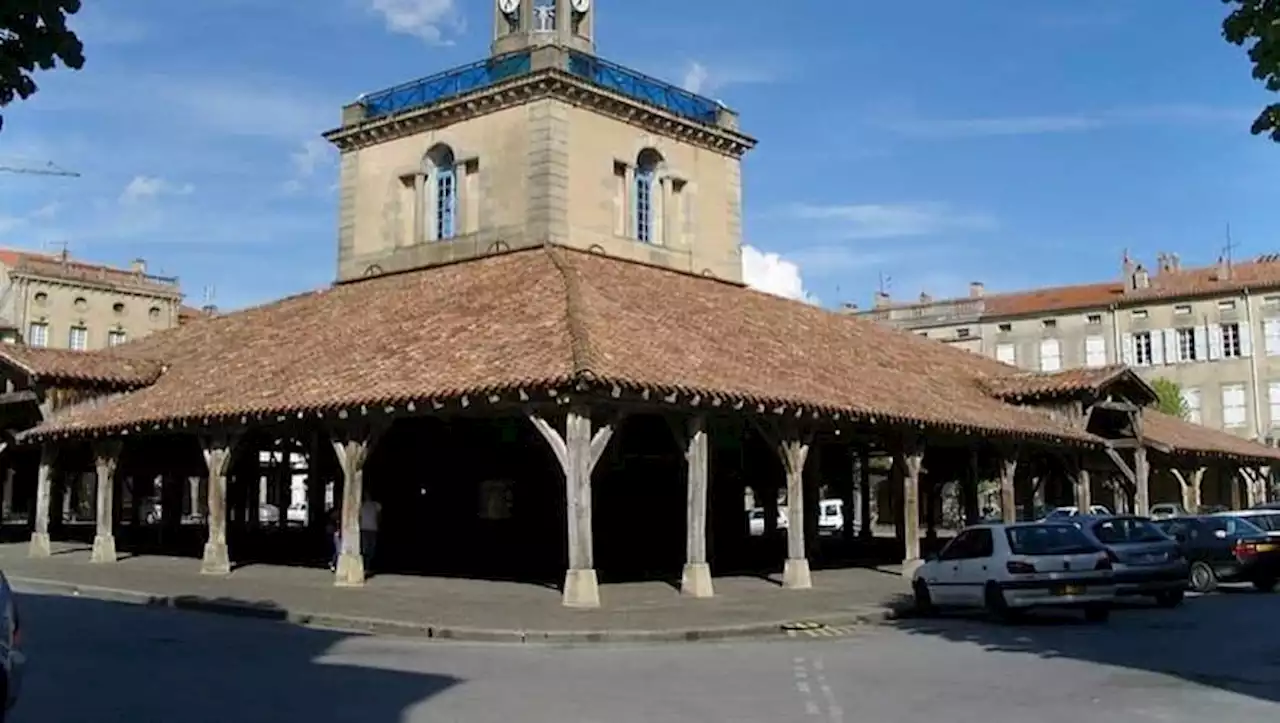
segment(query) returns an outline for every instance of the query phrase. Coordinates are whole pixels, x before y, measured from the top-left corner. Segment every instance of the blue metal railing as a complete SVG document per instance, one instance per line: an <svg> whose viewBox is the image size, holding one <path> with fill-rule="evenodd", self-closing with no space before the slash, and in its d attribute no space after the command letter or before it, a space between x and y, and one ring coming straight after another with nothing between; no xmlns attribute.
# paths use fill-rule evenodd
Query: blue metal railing
<svg viewBox="0 0 1280 723"><path fill-rule="evenodd" d="M712 125L716 124L719 116L719 104L713 101L672 85L587 54L571 52L567 69L571 74L586 79L599 86L659 107L677 115Z"/></svg>
<svg viewBox="0 0 1280 723"><path fill-rule="evenodd" d="M530 72L531 68L530 51L520 51L456 68L368 95L362 101L366 119L373 119L429 105L481 89Z"/></svg>
<svg viewBox="0 0 1280 723"><path fill-rule="evenodd" d="M365 110L365 119L375 119L427 106L472 92L532 72L531 51L524 50L474 63L367 95L361 102ZM682 117L713 125L718 122L720 105L716 102L672 85L587 54L570 52L567 71L597 86L658 107Z"/></svg>

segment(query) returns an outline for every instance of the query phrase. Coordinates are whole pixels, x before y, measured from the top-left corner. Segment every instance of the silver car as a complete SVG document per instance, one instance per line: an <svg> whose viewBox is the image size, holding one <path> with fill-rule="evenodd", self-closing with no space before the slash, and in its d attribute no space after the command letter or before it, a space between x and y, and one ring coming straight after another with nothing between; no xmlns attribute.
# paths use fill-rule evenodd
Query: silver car
<svg viewBox="0 0 1280 723"><path fill-rule="evenodd" d="M20 650L20 624L16 597L6 577L0 572L0 669L0 673L3 677L0 683L3 687L4 699L4 707L0 711L0 723L6 719L9 711L16 703L20 695L25 658Z"/></svg>

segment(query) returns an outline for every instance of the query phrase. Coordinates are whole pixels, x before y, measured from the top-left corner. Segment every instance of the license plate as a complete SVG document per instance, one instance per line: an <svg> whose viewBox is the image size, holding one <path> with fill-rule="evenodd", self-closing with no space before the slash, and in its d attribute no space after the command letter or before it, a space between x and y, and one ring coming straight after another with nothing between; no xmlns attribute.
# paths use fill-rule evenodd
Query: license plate
<svg viewBox="0 0 1280 723"><path fill-rule="evenodd" d="M1277 550L1277 545L1273 544L1262 544L1257 546L1258 552L1269 552Z"/></svg>
<svg viewBox="0 0 1280 723"><path fill-rule="evenodd" d="M1066 585L1058 587L1054 591L1056 594L1066 596L1083 594L1085 591L1085 587L1081 585Z"/></svg>

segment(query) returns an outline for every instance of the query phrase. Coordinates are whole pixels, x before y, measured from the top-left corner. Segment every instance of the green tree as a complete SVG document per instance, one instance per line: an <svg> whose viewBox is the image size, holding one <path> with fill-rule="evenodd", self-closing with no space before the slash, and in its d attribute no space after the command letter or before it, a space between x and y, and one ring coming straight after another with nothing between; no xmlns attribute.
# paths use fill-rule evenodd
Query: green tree
<svg viewBox="0 0 1280 723"><path fill-rule="evenodd" d="M1183 397L1181 387L1178 383L1166 378L1157 378L1151 383L1157 394L1157 407L1159 411L1185 420L1189 415L1189 410Z"/></svg>
<svg viewBox="0 0 1280 723"><path fill-rule="evenodd" d="M1221 0L1234 8L1222 24L1223 37L1229 42L1239 46L1248 45L1248 56L1253 65L1252 76L1262 82L1269 91L1280 92L1280 0ZM1253 123L1251 130L1254 135L1267 134L1273 141L1280 142L1280 103L1273 103L1265 108Z"/></svg>
<svg viewBox="0 0 1280 723"><path fill-rule="evenodd" d="M0 107L4 107L16 99L26 99L39 89L33 78L34 71L54 69L59 61L68 68L79 70L84 65L83 45L75 33L67 27L67 18L80 10L82 0L0 0ZM0 130L4 118L0 115Z"/></svg>

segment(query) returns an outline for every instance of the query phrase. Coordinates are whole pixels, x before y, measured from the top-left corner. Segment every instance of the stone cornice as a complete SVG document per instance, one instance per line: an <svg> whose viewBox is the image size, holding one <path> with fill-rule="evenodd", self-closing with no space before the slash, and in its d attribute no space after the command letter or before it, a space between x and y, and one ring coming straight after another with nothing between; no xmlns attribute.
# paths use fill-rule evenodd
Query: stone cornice
<svg viewBox="0 0 1280 723"><path fill-rule="evenodd" d="M429 106L399 114L350 124L324 133L323 137L342 151L357 150L384 142L408 136L542 98L557 98L663 135L726 155L740 157L756 145L756 140L739 132L691 120L606 89L559 69L546 68Z"/></svg>

